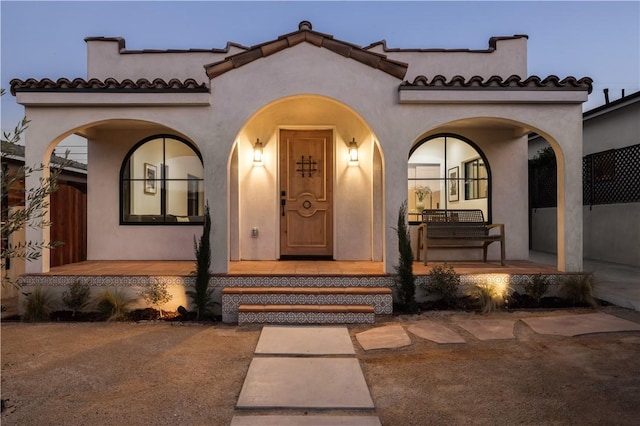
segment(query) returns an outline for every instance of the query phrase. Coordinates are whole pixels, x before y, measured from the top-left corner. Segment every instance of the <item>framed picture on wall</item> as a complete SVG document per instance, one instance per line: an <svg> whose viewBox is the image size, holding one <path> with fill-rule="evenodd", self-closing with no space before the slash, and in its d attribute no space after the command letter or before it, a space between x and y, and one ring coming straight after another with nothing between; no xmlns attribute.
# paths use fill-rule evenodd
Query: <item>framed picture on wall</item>
<svg viewBox="0 0 640 426"><path fill-rule="evenodd" d="M144 167L144 192L148 194L156 194L157 190L156 184L157 184L156 178L157 174L157 167L154 165L145 162Z"/></svg>
<svg viewBox="0 0 640 426"><path fill-rule="evenodd" d="M448 169L448 201L459 201L459 166Z"/></svg>

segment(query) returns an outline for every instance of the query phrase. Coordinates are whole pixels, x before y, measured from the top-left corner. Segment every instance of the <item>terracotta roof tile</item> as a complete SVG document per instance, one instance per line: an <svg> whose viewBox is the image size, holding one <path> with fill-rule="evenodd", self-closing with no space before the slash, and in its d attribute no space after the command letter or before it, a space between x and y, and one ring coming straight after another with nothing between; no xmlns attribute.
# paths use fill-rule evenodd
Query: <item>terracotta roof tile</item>
<svg viewBox="0 0 640 426"><path fill-rule="evenodd" d="M385 55L369 52L358 46L349 43L334 39L333 36L313 31L311 24L307 21L302 21L299 25L299 30L279 37L275 40L251 47L247 51L230 56L219 62L205 65L206 74L212 79L233 69L238 68L260 58L265 57L285 49L304 42L320 47L325 48L342 56L350 58L391 75L402 80L407 73L408 64L388 59Z"/></svg>
<svg viewBox="0 0 640 426"><path fill-rule="evenodd" d="M486 79L480 76L474 76L468 79L461 76L455 76L448 80L443 75L437 75L430 80L424 76L417 76L412 83L406 81L401 84L398 90L417 90L466 89L470 90L500 88L501 89L539 89L543 90L548 89L556 90L560 89L567 90L587 90L591 94L593 81L590 77L585 77L578 79L572 76L561 79L554 75L549 76L543 79L537 76L533 76L523 79L519 76L513 75L505 79L499 76L492 76Z"/></svg>
<svg viewBox="0 0 640 426"><path fill-rule="evenodd" d="M140 79L135 81L128 79L120 81L113 78L108 78L104 80L94 79L86 80L81 78L77 78L73 80L62 78L55 81L47 78L40 80L31 78L24 81L18 79L14 79L10 82L12 96L19 92L50 92L105 91L130 92L208 92L210 88L204 83L199 83L193 79L188 79L183 81L176 79L172 79L167 82L162 79L157 78L152 81L145 79Z"/></svg>

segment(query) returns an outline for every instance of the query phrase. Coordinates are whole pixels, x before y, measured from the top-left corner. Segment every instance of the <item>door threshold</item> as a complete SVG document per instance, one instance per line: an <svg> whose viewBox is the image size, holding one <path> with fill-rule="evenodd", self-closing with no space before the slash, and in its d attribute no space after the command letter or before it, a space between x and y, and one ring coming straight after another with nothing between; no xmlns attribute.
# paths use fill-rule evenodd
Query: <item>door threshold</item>
<svg viewBox="0 0 640 426"><path fill-rule="evenodd" d="M283 261L298 260L324 261L332 261L334 260L332 255L281 255L279 260Z"/></svg>

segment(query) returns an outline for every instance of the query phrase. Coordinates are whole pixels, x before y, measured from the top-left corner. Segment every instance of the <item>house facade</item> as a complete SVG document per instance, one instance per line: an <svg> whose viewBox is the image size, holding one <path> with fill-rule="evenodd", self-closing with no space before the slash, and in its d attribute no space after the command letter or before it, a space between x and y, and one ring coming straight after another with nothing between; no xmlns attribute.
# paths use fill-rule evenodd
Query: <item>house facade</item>
<svg viewBox="0 0 640 426"><path fill-rule="evenodd" d="M527 36L492 37L486 50L389 49L383 41L360 47L315 30L304 20L295 31L250 48L232 43L221 49L157 50L128 51L122 38L87 37L87 78L51 80L12 80L11 90L31 121L26 134L26 163L46 163L57 144L71 133L88 138L87 251L88 260L193 260L193 238L201 233L205 204L211 211L212 273L226 273L231 261L317 258L350 261L383 261L385 272L392 272L398 256L395 228L399 207L408 199L411 220L418 220L421 208L482 208L488 221L505 224L507 259L528 259L527 135L534 131L550 142L558 159L557 253L559 270L580 271L582 266L582 105L591 90L591 79L527 76ZM46 272L50 268L49 254L27 265L27 272ZM27 239L49 239L49 230L29 229ZM38 175L28 179L27 188L38 186ZM497 247L488 256L498 258Z"/></svg>

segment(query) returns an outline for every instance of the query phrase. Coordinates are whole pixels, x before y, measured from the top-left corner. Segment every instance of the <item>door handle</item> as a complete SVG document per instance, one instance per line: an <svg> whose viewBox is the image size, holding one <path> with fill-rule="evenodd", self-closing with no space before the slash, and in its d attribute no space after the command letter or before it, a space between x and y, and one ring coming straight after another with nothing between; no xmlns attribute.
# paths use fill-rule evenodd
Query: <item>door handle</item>
<svg viewBox="0 0 640 426"><path fill-rule="evenodd" d="M281 190L281 216L285 217L286 194L286 192L285 190Z"/></svg>

